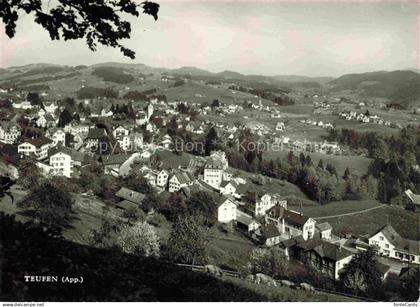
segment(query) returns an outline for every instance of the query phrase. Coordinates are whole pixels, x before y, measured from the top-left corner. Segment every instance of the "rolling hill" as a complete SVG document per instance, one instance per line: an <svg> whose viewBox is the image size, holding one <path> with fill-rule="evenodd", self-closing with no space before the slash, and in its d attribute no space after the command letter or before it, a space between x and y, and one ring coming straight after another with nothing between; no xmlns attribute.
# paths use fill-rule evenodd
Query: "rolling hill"
<svg viewBox="0 0 420 307"><path fill-rule="evenodd" d="M419 105L420 99L420 74L409 70L399 70L390 72L386 71L370 72L358 74L348 74L340 77L327 83L328 90L331 92L353 91L361 97L376 97L389 99L392 102L400 105L405 108L411 105Z"/></svg>

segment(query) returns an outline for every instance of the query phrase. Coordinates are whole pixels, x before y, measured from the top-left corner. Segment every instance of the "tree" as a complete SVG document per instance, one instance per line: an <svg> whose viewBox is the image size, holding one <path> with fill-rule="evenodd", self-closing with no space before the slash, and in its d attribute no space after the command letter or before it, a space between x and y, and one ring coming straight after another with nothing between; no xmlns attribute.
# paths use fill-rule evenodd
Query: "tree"
<svg viewBox="0 0 420 307"><path fill-rule="evenodd" d="M215 127L211 127L208 132L206 137L204 147L205 151L205 155L209 155L211 151L216 150L218 147L218 135L216 130Z"/></svg>
<svg viewBox="0 0 420 307"><path fill-rule="evenodd" d="M286 275L287 265L287 261L283 255L278 248L265 249L259 248L254 248L250 254L250 261L248 266L252 274L261 273L271 276L274 278L281 278Z"/></svg>
<svg viewBox="0 0 420 307"><path fill-rule="evenodd" d="M63 127L65 126L73 120L73 117L71 113L66 109L64 109L60 114L59 116L58 127Z"/></svg>
<svg viewBox="0 0 420 307"><path fill-rule="evenodd" d="M68 226L72 218L72 211L73 201L70 194L59 189L50 183L47 182L42 184L36 189L29 193L18 206L27 210L27 213L32 216L41 224L51 228L62 228Z"/></svg>
<svg viewBox="0 0 420 307"><path fill-rule="evenodd" d="M127 225L123 227L117 236L116 245L124 252L145 257L160 257L160 241L153 226L152 226L146 222L142 222L140 221L133 225Z"/></svg>
<svg viewBox="0 0 420 307"><path fill-rule="evenodd" d="M32 92L31 92L27 94L27 101L31 102L32 105L40 105L41 101L41 100L38 93ZM4 3L3 1L2 5ZM0 15L1 17L1 12Z"/></svg>
<svg viewBox="0 0 420 307"><path fill-rule="evenodd" d="M206 232L197 220L198 217L190 216L180 218L174 223L173 228L170 234L167 247L168 251L168 255L173 261L190 264L206 264L208 256L208 247L207 249L208 242Z"/></svg>
<svg viewBox="0 0 420 307"><path fill-rule="evenodd" d="M2 1L0 8L0 15L5 25L5 32L9 38L14 38L16 31L16 24L20 16L24 13L35 17L34 21L48 31L52 40L76 40L84 38L89 49L95 51L98 44L119 48L123 55L135 59L135 52L123 46L120 41L124 39L129 39L131 34L131 24L127 21L122 19L120 14L128 14L137 17L140 15L139 8L143 9L142 13L152 15L156 21L158 19L159 4L149 1L145 1L138 3L133 0L113 1L93 0L89 1L79 0L57 0L55 4L43 5L41 0L33 0L29 1Z"/></svg>
<svg viewBox="0 0 420 307"><path fill-rule="evenodd" d="M219 107L220 107L220 103L218 99L214 99L211 105L212 108Z"/></svg>
<svg viewBox="0 0 420 307"><path fill-rule="evenodd" d="M349 168L347 166L343 175L343 179L346 180L350 177L351 173Z"/></svg>
<svg viewBox="0 0 420 307"><path fill-rule="evenodd" d="M318 164L317 167L318 168L323 170L324 168L323 160L321 159L320 159Z"/></svg>
<svg viewBox="0 0 420 307"><path fill-rule="evenodd" d="M192 215L200 215L204 217L204 223L208 226L212 226L217 220L217 207L216 203L213 198L209 193L203 191L199 191L191 195L187 201L187 208L188 212Z"/></svg>
<svg viewBox="0 0 420 307"><path fill-rule="evenodd" d="M36 164L36 160L32 157L24 157L24 158L20 160L20 163L18 168L18 172L19 176L17 182L18 184L27 189L32 189L36 188L38 184L41 177L41 174L39 169Z"/></svg>
<svg viewBox="0 0 420 307"><path fill-rule="evenodd" d="M339 273L339 277L346 287L350 288L358 292L366 293L370 290L374 290L378 288L381 284L381 274L378 268L378 263L376 259L376 252L374 248L370 247L366 251L362 251L356 254L352 259Z"/></svg>
<svg viewBox="0 0 420 307"><path fill-rule="evenodd" d="M10 189L15 182L17 182L8 177L4 176L0 176L0 199L7 195L12 199L12 203L14 200L14 198L10 190Z"/></svg>

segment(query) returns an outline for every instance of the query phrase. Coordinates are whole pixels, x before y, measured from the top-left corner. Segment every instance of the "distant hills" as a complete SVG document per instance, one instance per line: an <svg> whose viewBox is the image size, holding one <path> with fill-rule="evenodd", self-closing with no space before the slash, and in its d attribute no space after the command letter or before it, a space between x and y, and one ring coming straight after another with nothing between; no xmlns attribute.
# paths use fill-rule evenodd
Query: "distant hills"
<svg viewBox="0 0 420 307"><path fill-rule="evenodd" d="M134 64L111 62L105 62L89 66L79 65L74 67L70 66L42 63L31 64L6 68L0 68L0 87L10 85L26 86L26 88L35 88L30 84L34 84L58 80L69 79L81 74L91 74L104 80L118 84L130 83L134 79L130 76L152 74L169 75L199 80L209 83L231 82L243 86L248 86L252 88L275 88L291 90L326 89L328 93L337 95L350 93L361 98L384 98L405 108L414 105L420 105L420 74L413 69L393 71L382 71L353 74L347 74L338 78L326 77L312 77L296 75L282 75L268 76L252 74L248 75L228 70L216 73L195 67L188 66L172 69L153 67L140 63ZM116 76L111 76L115 72Z"/></svg>
<svg viewBox="0 0 420 307"><path fill-rule="evenodd" d="M391 72L385 71L371 72L356 74L350 74L344 75L327 83L326 86L330 92L352 91L363 97L377 97L389 99L393 103L399 104L404 107L414 104L420 105L420 74L411 70L400 70Z"/></svg>

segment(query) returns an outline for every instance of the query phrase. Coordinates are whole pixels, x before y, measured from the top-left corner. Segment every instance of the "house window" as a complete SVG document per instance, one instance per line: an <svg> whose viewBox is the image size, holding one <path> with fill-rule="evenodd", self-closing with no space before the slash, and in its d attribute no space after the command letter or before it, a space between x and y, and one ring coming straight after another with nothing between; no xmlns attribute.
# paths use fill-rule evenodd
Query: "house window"
<svg viewBox="0 0 420 307"><path fill-rule="evenodd" d="M383 241L384 239L384 237L382 236L380 236L380 240Z"/></svg>
<svg viewBox="0 0 420 307"><path fill-rule="evenodd" d="M389 244L385 244L385 247L388 248L389 248Z"/></svg>

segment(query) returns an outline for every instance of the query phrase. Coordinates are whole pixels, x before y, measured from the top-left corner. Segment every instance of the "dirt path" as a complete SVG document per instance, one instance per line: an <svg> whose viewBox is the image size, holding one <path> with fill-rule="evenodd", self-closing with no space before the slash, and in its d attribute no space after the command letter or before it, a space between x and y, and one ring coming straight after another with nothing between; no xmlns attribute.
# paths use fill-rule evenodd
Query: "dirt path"
<svg viewBox="0 0 420 307"><path fill-rule="evenodd" d="M384 204L382 204L374 207L359 211L346 213L342 214L328 216L318 217L314 217L315 220L318 220L327 219L340 217L354 215L367 212L381 208L390 205Z"/></svg>

